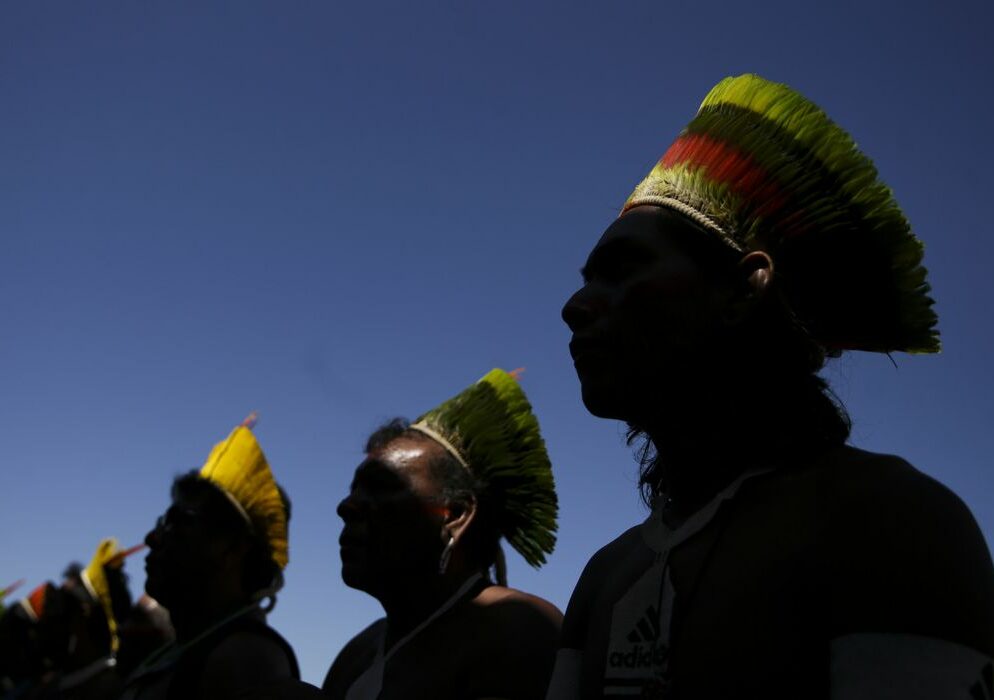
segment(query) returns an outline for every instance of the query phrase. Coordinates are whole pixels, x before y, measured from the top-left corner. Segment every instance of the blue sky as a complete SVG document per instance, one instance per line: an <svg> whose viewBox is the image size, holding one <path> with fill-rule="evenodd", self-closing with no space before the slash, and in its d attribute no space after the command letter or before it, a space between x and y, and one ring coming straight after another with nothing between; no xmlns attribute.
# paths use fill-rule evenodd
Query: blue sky
<svg viewBox="0 0 994 700"><path fill-rule="evenodd" d="M262 414L256 433L294 503L288 583L271 619L297 649L306 679L317 683L344 642L380 613L375 601L344 587L338 576L336 504L346 489L366 434L386 417L418 415L494 367L527 367L522 383L539 415L554 464L561 500L560 547L539 573L510 554L510 581L563 607L590 553L644 515L635 490L636 469L618 424L591 418L582 407L558 309L577 285L584 257L631 190L693 114L706 91L723 76L750 71L790 84L821 104L871 154L924 242L945 345L939 357L847 355L825 371L854 418L854 445L899 454L953 488L972 508L989 542L994 538L994 402L990 209L994 54L987 36L993 13L990 2L851 2L332 3L328 2L7 2L0 9L0 442L5 461L0 514L0 586L21 577L40 584L73 559L86 560L104 535L137 543L166 504L172 476L201 464L212 446L253 408ZM141 560L128 564L137 591L142 581Z"/></svg>

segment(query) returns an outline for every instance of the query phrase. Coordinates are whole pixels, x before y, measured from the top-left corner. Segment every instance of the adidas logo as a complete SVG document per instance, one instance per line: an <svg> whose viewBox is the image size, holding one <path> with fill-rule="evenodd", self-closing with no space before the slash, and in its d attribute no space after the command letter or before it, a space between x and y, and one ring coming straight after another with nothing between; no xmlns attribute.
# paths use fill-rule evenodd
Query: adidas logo
<svg viewBox="0 0 994 700"><path fill-rule="evenodd" d="M635 644L642 642L654 642L658 640L660 635L660 628L659 613L653 606L649 606L645 612L627 636L628 641Z"/></svg>
<svg viewBox="0 0 994 700"><path fill-rule="evenodd" d="M609 666L613 669L637 669L658 667L663 665L668 655L666 645L660 645L652 644L647 646L638 645L626 652L612 652L609 657Z"/></svg>
<svg viewBox="0 0 994 700"><path fill-rule="evenodd" d="M658 610L653 606L649 606L626 636L626 641L633 646L625 650L614 651L609 655L608 662L609 666L614 669L642 669L662 666L668 655L668 650L665 644L660 643L661 630Z"/></svg>
<svg viewBox="0 0 994 700"><path fill-rule="evenodd" d="M994 700L994 664L988 663L981 671L979 680L971 686L970 692L972 700Z"/></svg>

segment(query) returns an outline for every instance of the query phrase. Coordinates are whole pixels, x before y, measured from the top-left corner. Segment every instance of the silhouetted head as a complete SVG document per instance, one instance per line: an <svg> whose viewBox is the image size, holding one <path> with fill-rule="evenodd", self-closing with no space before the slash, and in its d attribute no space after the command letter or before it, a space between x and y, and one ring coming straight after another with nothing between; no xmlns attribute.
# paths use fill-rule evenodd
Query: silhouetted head
<svg viewBox="0 0 994 700"><path fill-rule="evenodd" d="M45 661L53 656L52 651L46 650L36 616L27 612L20 600L6 609L0 617L0 677L6 687L0 689L5 691L25 680L39 677L48 668L52 667L53 661ZM35 593L39 599L58 589L52 583L46 583L40 590L36 589Z"/></svg>
<svg viewBox="0 0 994 700"><path fill-rule="evenodd" d="M609 226L591 252L583 269L583 285L565 304L562 315L573 334L570 346L586 407L596 416L627 421L637 435L648 429L665 433L667 425L685 425L688 416L720 425L755 425L757 441L769 438L772 433L797 430L814 441L843 442L848 433L848 420L826 393L826 385L817 375L826 354L797 324L778 294L776 271L769 256L761 252L739 254L686 216L667 208L642 205L632 208Z"/></svg>
<svg viewBox="0 0 994 700"><path fill-rule="evenodd" d="M680 399L692 378L711 368L709 360L719 352L719 345L727 342L723 316L746 285L736 275L736 260L686 218L668 209L643 206L632 209L610 225L592 251L582 271L584 284L565 304L562 316L574 334L570 346L581 383L583 400L592 414L634 422L659 409L660 403Z"/></svg>
<svg viewBox="0 0 994 700"><path fill-rule="evenodd" d="M196 470L175 479L172 489L172 504L144 539L150 550L146 558L146 591L174 615L184 610L200 608L199 600L221 597L240 600L246 605L260 592L277 589L282 581L281 568L274 562L266 540L257 535L236 508L216 485L200 477ZM290 502L281 491L289 520Z"/></svg>
<svg viewBox="0 0 994 700"><path fill-rule="evenodd" d="M82 610L88 619L87 625L94 631L89 635L95 648L101 649L103 654L110 652L110 635L104 610L100 602L94 599L92 594L83 580L83 566L77 562L71 562L64 571L61 588L72 593L82 604ZM121 565L111 565L103 567L110 595L111 609L118 624L126 621L132 610L132 600L128 584L128 577Z"/></svg>
<svg viewBox="0 0 994 700"><path fill-rule="evenodd" d="M487 570L497 558L499 534L489 515L489 509L482 485L439 444L422 433L408 428L407 420L395 419L373 433L366 443L366 457L357 468L348 495L339 503L337 511L345 523L340 538L343 579L347 585L367 592L376 597L409 581L430 581L438 577L440 555L451 537L455 539L453 569Z"/></svg>
<svg viewBox="0 0 994 700"><path fill-rule="evenodd" d="M563 318L574 334L570 346L588 410L598 416L636 422L686 398L688 393L731 365L742 365L746 354L756 354L754 344L766 342L751 332L770 294L774 270L769 258L761 253L740 256L678 211L639 205L614 221L596 244L583 269L583 285L564 305Z"/></svg>
<svg viewBox="0 0 994 700"><path fill-rule="evenodd" d="M52 671L71 671L108 653L110 649L110 638L105 618L99 604L94 604L84 590L65 585L59 586L49 582L35 589L27 600L27 608L23 603L19 603L6 612L0 620L0 649L3 653L2 675L17 683L29 679L37 682Z"/></svg>

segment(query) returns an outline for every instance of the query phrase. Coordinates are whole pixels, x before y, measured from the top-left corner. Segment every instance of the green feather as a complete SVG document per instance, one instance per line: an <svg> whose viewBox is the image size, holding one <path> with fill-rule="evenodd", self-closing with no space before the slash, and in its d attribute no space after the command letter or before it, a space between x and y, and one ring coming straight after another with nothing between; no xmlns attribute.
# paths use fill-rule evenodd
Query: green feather
<svg viewBox="0 0 994 700"><path fill-rule="evenodd" d="M515 378L503 370L493 369L476 383L418 419L450 442L464 459L475 476L485 484L488 499L495 504L499 530L509 543L531 566L540 567L553 550L556 540L558 504L550 461L532 408Z"/></svg>
<svg viewBox="0 0 994 700"><path fill-rule="evenodd" d="M881 181L871 160L861 152L851 137L814 104L789 87L751 74L724 79L709 92L684 134L705 136L731 147L732 158L747 157L786 199L788 205L773 216L763 216L765 201L737 196L732 187L711 177L707 169L682 163L668 167L660 162L634 192L625 210L650 197L667 197L687 204L713 220L726 234L726 241L738 250L766 250L774 258L788 303L813 336L830 348L927 353L940 351L936 317L923 263L923 244L915 237L891 190Z"/></svg>

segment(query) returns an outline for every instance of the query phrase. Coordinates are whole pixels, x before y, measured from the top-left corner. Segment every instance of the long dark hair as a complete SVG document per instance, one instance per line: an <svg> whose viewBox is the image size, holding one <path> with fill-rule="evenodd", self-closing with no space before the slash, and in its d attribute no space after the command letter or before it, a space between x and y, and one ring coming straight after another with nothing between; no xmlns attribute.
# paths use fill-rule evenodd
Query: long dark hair
<svg viewBox="0 0 994 700"><path fill-rule="evenodd" d="M734 427L742 430L749 429L763 444L765 451L775 453L823 450L846 443L851 430L851 421L842 403L819 373L831 355L809 334L784 301L775 283L746 322L722 338L720 350L704 351L717 383L713 385L722 400L734 407L736 401L743 402ZM644 425L628 423L627 443L635 448L640 467L639 485L643 501L651 508L665 493L665 464ZM724 267L727 273L729 259L727 255L711 269ZM713 247L709 253L698 250L696 254L713 255Z"/></svg>

